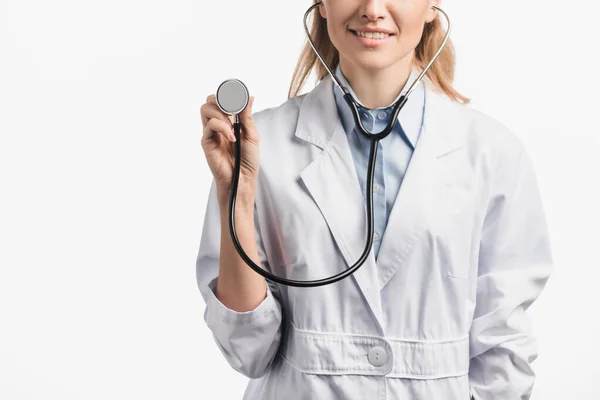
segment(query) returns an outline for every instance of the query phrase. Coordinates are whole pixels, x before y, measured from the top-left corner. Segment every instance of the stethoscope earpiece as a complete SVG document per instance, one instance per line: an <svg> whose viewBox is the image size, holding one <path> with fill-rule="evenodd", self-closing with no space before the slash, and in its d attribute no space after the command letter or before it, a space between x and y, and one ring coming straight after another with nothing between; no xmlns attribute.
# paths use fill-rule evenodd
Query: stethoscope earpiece
<svg viewBox="0 0 600 400"><path fill-rule="evenodd" d="M216 92L216 101L219 108L225 113L229 115L236 115L241 113L245 109L249 102L249 92L246 86L238 79L228 79L219 86Z"/></svg>

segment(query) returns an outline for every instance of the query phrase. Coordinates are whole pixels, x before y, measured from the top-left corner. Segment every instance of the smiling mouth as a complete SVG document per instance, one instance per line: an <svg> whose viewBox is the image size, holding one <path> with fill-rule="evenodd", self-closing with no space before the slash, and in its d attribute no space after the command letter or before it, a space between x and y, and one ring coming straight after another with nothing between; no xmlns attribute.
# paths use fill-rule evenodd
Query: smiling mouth
<svg viewBox="0 0 600 400"><path fill-rule="evenodd" d="M356 36L358 36L369 39L384 39L390 36L394 35L382 32L362 32L350 29L349 30Z"/></svg>

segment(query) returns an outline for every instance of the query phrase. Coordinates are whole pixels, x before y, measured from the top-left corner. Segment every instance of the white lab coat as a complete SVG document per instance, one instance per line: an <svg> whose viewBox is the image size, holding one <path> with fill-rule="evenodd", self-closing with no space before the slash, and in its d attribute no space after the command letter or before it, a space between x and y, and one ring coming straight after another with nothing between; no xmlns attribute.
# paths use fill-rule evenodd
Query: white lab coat
<svg viewBox="0 0 600 400"><path fill-rule="evenodd" d="M545 217L532 163L520 140L499 122L468 106L452 102L425 79L426 99L423 129L388 221L377 262L372 253L367 261L355 274L334 284L315 288L288 287L269 282L266 299L253 311L239 313L225 308L214 295L219 262L220 223L214 183L211 189L196 267L199 288L206 303L205 320L226 360L233 368L251 379L244 400L356 399L453 400L529 399L535 378L531 363L538 355L526 310L541 292L551 272L552 259ZM363 250L366 236L366 210L346 136L336 110L330 77L326 77L309 93L253 115L260 137L260 170L255 207L257 242L263 267L290 279L309 280L334 275L356 262Z"/></svg>

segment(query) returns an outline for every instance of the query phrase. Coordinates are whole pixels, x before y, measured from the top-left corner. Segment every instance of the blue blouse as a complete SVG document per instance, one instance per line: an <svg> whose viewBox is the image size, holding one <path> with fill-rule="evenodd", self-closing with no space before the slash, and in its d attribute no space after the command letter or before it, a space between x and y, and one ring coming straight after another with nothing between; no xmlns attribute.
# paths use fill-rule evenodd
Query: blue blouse
<svg viewBox="0 0 600 400"><path fill-rule="evenodd" d="M374 175L373 192L374 220L374 239L373 248L376 260L378 255L382 237L390 214L413 152L421 132L425 102L425 92L422 82L415 87L403 108L399 113L392 132L378 143L377 157ZM348 138L363 196L365 198L370 142L355 129L355 123L351 112L343 97L342 91L334 84L334 93L338 114ZM360 116L363 124L368 131L377 133L383 130L392 113L393 105L401 95L407 92L409 87L420 73L414 67L410 76L402 91L390 106L371 110L359 105ZM335 72L341 83L349 90L356 100L360 101L343 75L338 64Z"/></svg>

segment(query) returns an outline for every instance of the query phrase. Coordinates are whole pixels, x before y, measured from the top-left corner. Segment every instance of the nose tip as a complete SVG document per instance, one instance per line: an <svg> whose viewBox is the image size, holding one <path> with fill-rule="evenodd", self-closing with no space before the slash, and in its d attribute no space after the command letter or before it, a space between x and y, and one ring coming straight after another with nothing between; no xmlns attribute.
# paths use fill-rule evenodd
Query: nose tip
<svg viewBox="0 0 600 400"><path fill-rule="evenodd" d="M364 7L363 16L371 20L376 20L383 17L383 13L385 10L385 0L368 0L364 2Z"/></svg>

